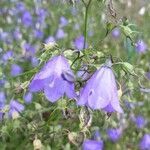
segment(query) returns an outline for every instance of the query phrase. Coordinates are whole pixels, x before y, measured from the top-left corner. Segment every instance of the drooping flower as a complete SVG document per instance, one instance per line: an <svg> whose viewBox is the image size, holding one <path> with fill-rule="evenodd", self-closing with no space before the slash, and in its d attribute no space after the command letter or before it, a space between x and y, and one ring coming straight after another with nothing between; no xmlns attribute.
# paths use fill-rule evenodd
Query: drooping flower
<svg viewBox="0 0 150 150"><path fill-rule="evenodd" d="M146 73L146 77L150 80L150 71Z"/></svg>
<svg viewBox="0 0 150 150"><path fill-rule="evenodd" d="M114 28L116 29L113 29L111 33L114 38L119 38L120 36L120 32L119 28Z"/></svg>
<svg viewBox="0 0 150 150"><path fill-rule="evenodd" d="M59 22L60 23L60 27L64 27L64 26L68 25L68 20L63 16L61 16Z"/></svg>
<svg viewBox="0 0 150 150"><path fill-rule="evenodd" d="M95 130L93 134L93 138L92 139L94 140L101 141L101 135L99 131L100 130Z"/></svg>
<svg viewBox="0 0 150 150"><path fill-rule="evenodd" d="M132 119L135 124L136 124L137 128L142 128L146 125L146 121L144 117L140 115L137 116Z"/></svg>
<svg viewBox="0 0 150 150"><path fill-rule="evenodd" d="M65 38L67 34L65 33L63 29L59 28L56 33L55 37L57 38L55 39L59 39L57 40Z"/></svg>
<svg viewBox="0 0 150 150"><path fill-rule="evenodd" d="M30 12L28 11L24 11L22 17L22 24L26 27L28 27L32 25L32 16Z"/></svg>
<svg viewBox="0 0 150 150"><path fill-rule="evenodd" d="M18 114L21 113L24 109L24 105L23 105L16 100L12 100L9 105L10 109L9 107L9 111L8 114L10 118L16 118L20 115Z"/></svg>
<svg viewBox="0 0 150 150"><path fill-rule="evenodd" d="M82 146L82 150L102 150L103 148L103 141L90 140L88 139L84 141Z"/></svg>
<svg viewBox="0 0 150 150"><path fill-rule="evenodd" d="M4 62L5 62L13 57L13 55L14 55L12 50L11 50L7 51L7 52L3 54L2 59Z"/></svg>
<svg viewBox="0 0 150 150"><path fill-rule="evenodd" d="M107 130L107 134L109 139L114 142L117 142L120 138L122 134L122 132L120 128L111 128Z"/></svg>
<svg viewBox="0 0 150 150"><path fill-rule="evenodd" d="M140 145L139 146L141 150L149 150L150 148L150 134L145 134L142 138L140 142Z"/></svg>
<svg viewBox="0 0 150 150"><path fill-rule="evenodd" d="M25 11L26 7L25 9L25 4L22 2L18 2L16 5L16 9L18 12L22 12Z"/></svg>
<svg viewBox="0 0 150 150"><path fill-rule="evenodd" d="M114 74L111 68L106 65L104 65L98 70L97 70L87 82L87 83L83 89L81 89L80 95L77 104L83 106L85 105L93 109L102 109L107 112L111 113L115 111L122 113L123 111L121 107L120 108L119 100L118 96L117 87Z"/></svg>
<svg viewBox="0 0 150 150"><path fill-rule="evenodd" d="M0 92L0 122L3 118L4 113L2 111L3 107L4 109L6 99L5 94L4 92Z"/></svg>
<svg viewBox="0 0 150 150"><path fill-rule="evenodd" d="M76 49L81 50L84 48L84 36L80 35L82 36L78 36L74 41L74 45Z"/></svg>
<svg viewBox="0 0 150 150"><path fill-rule="evenodd" d="M25 94L23 98L24 98L25 103L29 104L30 103L32 102L32 97L33 97L31 92L29 92Z"/></svg>
<svg viewBox="0 0 150 150"><path fill-rule="evenodd" d="M64 56L60 55L58 56L56 56L49 60L44 66L39 73L36 74L31 83L29 87L30 91L33 92L37 92L41 90L44 90L45 95L49 101L54 102L56 101L60 98L65 94L67 97L71 98L75 98L76 96L76 94L74 90L74 85L73 80L74 82L74 76L72 70L71 70L68 62Z"/></svg>
<svg viewBox="0 0 150 150"><path fill-rule="evenodd" d="M138 40L135 45L136 51L139 53L145 53L147 49L147 44L142 40Z"/></svg>
<svg viewBox="0 0 150 150"><path fill-rule="evenodd" d="M46 44L50 42L54 42L54 44L56 40L55 39L53 36L49 36L45 41Z"/></svg>
<svg viewBox="0 0 150 150"><path fill-rule="evenodd" d="M11 76L16 76L22 73L23 72L22 68L18 65L16 64L12 64L11 69Z"/></svg>
<svg viewBox="0 0 150 150"><path fill-rule="evenodd" d="M24 51L25 49L25 54L28 56L34 55L36 51L35 47L29 43L25 43L23 46Z"/></svg>
<svg viewBox="0 0 150 150"><path fill-rule="evenodd" d="M22 38L22 34L19 29L20 28L16 28L14 32L13 31L13 36L15 40L20 40Z"/></svg>
<svg viewBox="0 0 150 150"><path fill-rule="evenodd" d="M38 66L39 62L39 59L36 57L31 57L31 62L33 67L34 67Z"/></svg>
<svg viewBox="0 0 150 150"><path fill-rule="evenodd" d="M43 33L41 30L35 30L34 33L34 37L38 39L42 39L44 34Z"/></svg>

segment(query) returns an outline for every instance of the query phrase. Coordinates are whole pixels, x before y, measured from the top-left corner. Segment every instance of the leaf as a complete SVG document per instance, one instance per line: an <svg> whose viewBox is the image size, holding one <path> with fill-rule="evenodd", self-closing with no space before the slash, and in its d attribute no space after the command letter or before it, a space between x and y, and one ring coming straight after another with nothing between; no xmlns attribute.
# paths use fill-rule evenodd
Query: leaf
<svg viewBox="0 0 150 150"><path fill-rule="evenodd" d="M119 62L121 63L117 63L123 65L123 68L131 74L136 75L134 71L134 66L127 62Z"/></svg>

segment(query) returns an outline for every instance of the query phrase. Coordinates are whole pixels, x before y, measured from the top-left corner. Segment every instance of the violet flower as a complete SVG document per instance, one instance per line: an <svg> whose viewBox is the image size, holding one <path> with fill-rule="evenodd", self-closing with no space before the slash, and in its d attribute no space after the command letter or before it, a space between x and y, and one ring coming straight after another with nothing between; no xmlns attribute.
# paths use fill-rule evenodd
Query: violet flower
<svg viewBox="0 0 150 150"><path fill-rule="evenodd" d="M84 141L82 146L82 150L102 150L103 148L103 141L90 140L88 139Z"/></svg>
<svg viewBox="0 0 150 150"><path fill-rule="evenodd" d="M63 29L59 28L57 31L55 37L56 35L56 39L62 39L66 37L66 34Z"/></svg>
<svg viewBox="0 0 150 150"><path fill-rule="evenodd" d="M145 53L148 47L147 47L146 43L142 40L138 40L135 45L136 51L139 53Z"/></svg>
<svg viewBox="0 0 150 150"><path fill-rule="evenodd" d="M136 124L137 128L142 128L146 125L146 121L144 117L140 115L137 116L133 118L133 122Z"/></svg>
<svg viewBox="0 0 150 150"><path fill-rule="evenodd" d="M7 51L7 52L3 54L2 59L5 63L7 61L10 60L13 56L14 54L12 50L11 50Z"/></svg>
<svg viewBox="0 0 150 150"><path fill-rule="evenodd" d="M11 69L11 76L15 76L14 77L22 73L23 71L23 70L20 66L16 64L12 64Z"/></svg>
<svg viewBox="0 0 150 150"><path fill-rule="evenodd" d="M32 16L30 12L28 11L24 11L23 15L22 16L22 24L26 27L30 27L32 24Z"/></svg>
<svg viewBox="0 0 150 150"><path fill-rule="evenodd" d="M71 98L75 98L76 96L76 94L74 90L74 85L73 80L74 82L74 76L72 71L67 60L64 56L60 55L58 56L56 56L49 60L40 71L40 72L36 74L31 83L29 87L30 91L33 92L37 92L41 90L44 90L45 95L49 101L54 102L61 98L65 93L67 97Z"/></svg>
<svg viewBox="0 0 150 150"><path fill-rule="evenodd" d="M34 37L38 39L42 39L44 34L41 30L35 30L34 33Z"/></svg>
<svg viewBox="0 0 150 150"><path fill-rule="evenodd" d="M35 47L29 43L25 43L23 46L23 47L25 51L27 56L30 55L28 56L33 55L34 55L36 51Z"/></svg>
<svg viewBox="0 0 150 150"><path fill-rule="evenodd" d="M53 36L49 36L45 41L46 44L50 42L56 43L54 42L56 41L55 38Z"/></svg>
<svg viewBox="0 0 150 150"><path fill-rule="evenodd" d="M113 29L111 33L114 38L119 38L120 36L120 32L119 28L114 28L116 29Z"/></svg>
<svg viewBox="0 0 150 150"><path fill-rule="evenodd" d="M24 110L24 106L22 104L15 100L12 100L9 105L10 106L8 114L10 118L15 118L19 116L19 112L20 113Z"/></svg>
<svg viewBox="0 0 150 150"><path fill-rule="evenodd" d="M32 97L33 97L31 92L29 92L25 94L23 98L26 104L27 103L28 104L32 102Z"/></svg>
<svg viewBox="0 0 150 150"><path fill-rule="evenodd" d="M84 36L80 35L82 36L78 36L74 41L74 45L76 49L81 50L84 48Z"/></svg>
<svg viewBox="0 0 150 150"><path fill-rule="evenodd" d="M122 133L121 129L117 128L119 129L111 128L107 130L107 134L109 139L114 142L117 142L120 138L122 134Z"/></svg>
<svg viewBox="0 0 150 150"><path fill-rule="evenodd" d="M145 134L142 138L140 142L140 146L139 144L140 150L150 150L150 134Z"/></svg>
<svg viewBox="0 0 150 150"><path fill-rule="evenodd" d="M114 74L111 68L106 65L104 65L98 70L97 70L87 82L87 83L83 89L81 90L78 102L77 103L78 105L85 106L85 105L93 109L102 109L107 112L111 113L115 111L120 112L118 113L123 113L123 111L121 107L120 107L118 95L117 87Z"/></svg>
<svg viewBox="0 0 150 150"><path fill-rule="evenodd" d="M68 20L63 16L61 16L59 21L60 23L60 27L63 27L68 25Z"/></svg>
<svg viewBox="0 0 150 150"><path fill-rule="evenodd" d="M2 111L3 107L4 109L6 99L5 94L4 92L0 92L0 122L3 118L4 114Z"/></svg>

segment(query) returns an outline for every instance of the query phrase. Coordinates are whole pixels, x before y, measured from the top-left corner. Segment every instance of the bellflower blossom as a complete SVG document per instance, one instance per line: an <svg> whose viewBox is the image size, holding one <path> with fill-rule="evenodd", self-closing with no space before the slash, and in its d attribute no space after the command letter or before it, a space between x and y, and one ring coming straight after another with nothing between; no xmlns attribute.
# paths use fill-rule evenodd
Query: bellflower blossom
<svg viewBox="0 0 150 150"><path fill-rule="evenodd" d="M25 94L23 98L26 103L28 104L32 102L32 97L33 97L31 92L29 92Z"/></svg>
<svg viewBox="0 0 150 150"><path fill-rule="evenodd" d="M146 125L146 121L144 117L140 115L137 116L132 119L135 124L136 124L137 128L142 128Z"/></svg>
<svg viewBox="0 0 150 150"><path fill-rule="evenodd" d="M15 76L14 77L22 73L23 71L23 70L20 66L16 64L12 64L11 69L11 76Z"/></svg>
<svg viewBox="0 0 150 150"><path fill-rule="evenodd" d="M102 150L103 148L103 141L90 140L88 139L84 141L82 146L82 150Z"/></svg>
<svg viewBox="0 0 150 150"><path fill-rule="evenodd" d="M117 87L114 74L111 68L106 65L104 65L98 70L97 70L87 82L87 83L83 89L81 89L81 90L78 102L77 103L78 105L85 106L85 105L93 109L102 109L107 112L111 113L115 111L120 112L118 113L123 113L123 111L121 107L120 107L118 95Z"/></svg>
<svg viewBox="0 0 150 150"><path fill-rule="evenodd" d="M59 21L60 23L60 27L63 27L68 25L68 20L63 16L61 16Z"/></svg>
<svg viewBox="0 0 150 150"><path fill-rule="evenodd" d="M3 107L4 109L6 99L5 94L4 92L0 92L0 122L3 118L4 113L2 111Z"/></svg>
<svg viewBox="0 0 150 150"><path fill-rule="evenodd" d="M49 60L40 71L41 72L37 73L30 84L29 88L31 92L37 92L41 90L44 90L45 95L49 101L54 102L58 100L60 98L61 98L65 93L67 97L71 98L75 98L76 96L76 94L74 90L74 85L73 80L74 82L74 76L72 70L71 70L68 62L64 56L60 55L58 56L56 56Z"/></svg>
<svg viewBox="0 0 150 150"><path fill-rule="evenodd" d="M38 39L42 39L44 35L44 33L40 30L34 30L34 37Z"/></svg>
<svg viewBox="0 0 150 150"><path fill-rule="evenodd" d="M22 17L22 24L26 27L30 27L32 24L32 16L30 12L28 11L24 11Z"/></svg>
<svg viewBox="0 0 150 150"><path fill-rule="evenodd" d="M5 63L7 61L10 60L13 56L14 54L12 50L11 50L7 51L7 52L3 54L2 59Z"/></svg>
<svg viewBox="0 0 150 150"><path fill-rule="evenodd" d="M135 45L136 51L139 53L145 53L147 49L148 48L146 43L142 40L138 40Z"/></svg>
<svg viewBox="0 0 150 150"><path fill-rule="evenodd" d="M76 49L81 50L84 48L84 36L82 35L80 36L78 36L74 41L74 45Z"/></svg>
<svg viewBox="0 0 150 150"><path fill-rule="evenodd" d="M114 38L119 38L120 36L120 32L119 28L114 28L116 29L113 29L111 33Z"/></svg>
<svg viewBox="0 0 150 150"><path fill-rule="evenodd" d="M28 56L33 55L34 55L36 51L35 47L29 43L25 43L23 46L23 50L24 49L27 56L30 55Z"/></svg>
<svg viewBox="0 0 150 150"><path fill-rule="evenodd" d="M50 42L51 42L55 43L56 41L54 37L53 36L49 36L45 41L46 45L47 44Z"/></svg>
<svg viewBox="0 0 150 150"><path fill-rule="evenodd" d="M59 28L56 33L55 37L57 38L55 39L61 39L65 38L67 34L65 33L63 29Z"/></svg>
<svg viewBox="0 0 150 150"><path fill-rule="evenodd" d="M26 8L24 3L22 2L18 2L16 5L16 11L17 9L20 13L21 12L25 11Z"/></svg>
<svg viewBox="0 0 150 150"><path fill-rule="evenodd" d="M139 144L140 150L150 150L150 134L145 134L142 138L140 142L140 146Z"/></svg>
<svg viewBox="0 0 150 150"><path fill-rule="evenodd" d="M23 105L17 101L16 100L12 100L9 105L10 109L9 107L9 111L8 114L10 118L16 118L20 115L18 114L21 113L24 109L24 105Z"/></svg>
<svg viewBox="0 0 150 150"><path fill-rule="evenodd" d="M117 128L119 129L111 128L109 129L107 129L107 134L109 139L114 142L117 142L120 138L122 134L122 133L121 129Z"/></svg>

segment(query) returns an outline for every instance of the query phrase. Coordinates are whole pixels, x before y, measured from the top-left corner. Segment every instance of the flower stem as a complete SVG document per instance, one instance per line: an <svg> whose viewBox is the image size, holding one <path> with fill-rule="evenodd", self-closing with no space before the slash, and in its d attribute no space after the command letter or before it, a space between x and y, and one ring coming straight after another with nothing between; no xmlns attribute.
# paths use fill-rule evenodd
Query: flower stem
<svg viewBox="0 0 150 150"><path fill-rule="evenodd" d="M86 4L84 0L82 0L83 3L85 7L85 14L84 27L84 45L83 47L85 50L87 38L87 28L88 14L89 7L90 5L92 0L89 0L87 4Z"/></svg>

